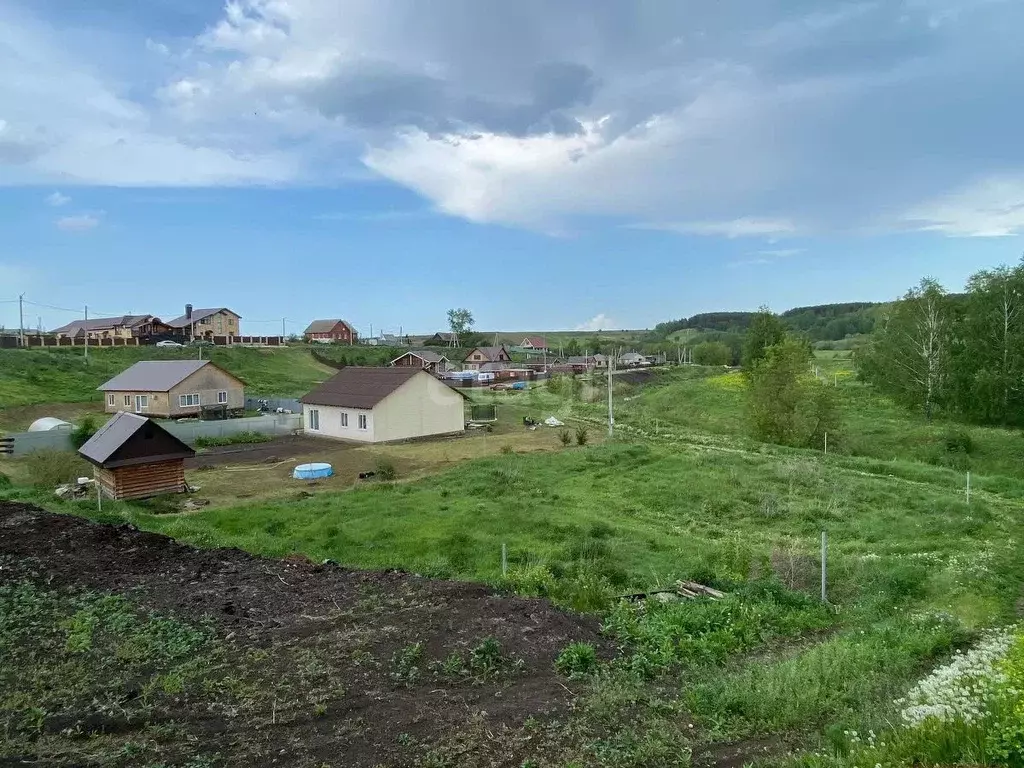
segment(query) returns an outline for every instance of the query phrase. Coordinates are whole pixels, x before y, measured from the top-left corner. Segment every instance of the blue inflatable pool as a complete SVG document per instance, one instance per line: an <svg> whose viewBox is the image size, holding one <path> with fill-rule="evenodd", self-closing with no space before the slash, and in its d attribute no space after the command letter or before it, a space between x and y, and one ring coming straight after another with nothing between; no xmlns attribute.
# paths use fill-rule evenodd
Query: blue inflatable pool
<svg viewBox="0 0 1024 768"><path fill-rule="evenodd" d="M308 463L299 465L293 470L293 477L297 479L314 479L330 477L333 473L332 466L328 463Z"/></svg>

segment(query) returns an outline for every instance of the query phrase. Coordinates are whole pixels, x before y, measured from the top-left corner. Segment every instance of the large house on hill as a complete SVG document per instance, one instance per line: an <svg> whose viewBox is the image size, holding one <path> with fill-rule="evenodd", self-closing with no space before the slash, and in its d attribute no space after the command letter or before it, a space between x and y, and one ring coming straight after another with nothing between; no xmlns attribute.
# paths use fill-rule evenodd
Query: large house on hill
<svg viewBox="0 0 1024 768"><path fill-rule="evenodd" d="M209 338L215 336L240 336L239 326L240 316L229 309L223 307L217 308L195 309L188 303L185 307L185 314L167 322L176 333L189 339L196 338Z"/></svg>
<svg viewBox="0 0 1024 768"><path fill-rule="evenodd" d="M305 341L312 341L324 343L335 342L346 344L353 344L357 339L357 334L349 323L340 319L313 320L304 332Z"/></svg>
<svg viewBox="0 0 1024 768"><path fill-rule="evenodd" d="M55 329L51 333L58 337L99 339L112 338L137 338L142 339L171 332L171 327L153 315L125 315L111 318L96 318L88 320L77 320Z"/></svg>

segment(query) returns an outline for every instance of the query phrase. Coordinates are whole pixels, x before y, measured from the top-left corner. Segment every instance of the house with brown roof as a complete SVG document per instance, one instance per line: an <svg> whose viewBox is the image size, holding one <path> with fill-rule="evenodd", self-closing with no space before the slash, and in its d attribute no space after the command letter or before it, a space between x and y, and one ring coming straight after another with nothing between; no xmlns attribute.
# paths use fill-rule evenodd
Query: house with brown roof
<svg viewBox="0 0 1024 768"><path fill-rule="evenodd" d="M451 346L453 334L448 333L438 332L424 339L422 343L423 346L432 347L440 347Z"/></svg>
<svg viewBox="0 0 1024 768"><path fill-rule="evenodd" d="M224 307L215 308L195 309L188 303L185 307L185 314L167 322L179 335L189 339L198 338L211 338L215 336L240 336L240 316L229 309Z"/></svg>
<svg viewBox="0 0 1024 768"><path fill-rule="evenodd" d="M124 315L119 317L105 318L96 318L88 320L77 320L55 329L51 333L59 338L87 338L92 339L115 338L134 338L145 339L151 336L166 334L172 331L169 325L152 315Z"/></svg>
<svg viewBox="0 0 1024 768"><path fill-rule="evenodd" d="M451 369L451 363L446 356L431 350L411 350L391 361L390 366L418 366L433 373L441 374L445 373Z"/></svg>
<svg viewBox="0 0 1024 768"><path fill-rule="evenodd" d="M232 374L209 361L193 360L171 360L167 361L140 361L97 388L104 393L106 413L126 411L146 416L169 418L188 416L213 415L224 416L245 410L244 383Z"/></svg>
<svg viewBox="0 0 1024 768"><path fill-rule="evenodd" d="M305 434L370 443L397 441L463 432L465 423L464 396L418 366L372 367L348 366L301 398Z"/></svg>
<svg viewBox="0 0 1024 768"><path fill-rule="evenodd" d="M463 368L466 370L480 370L481 365L485 363L507 363L511 361L511 357L504 345L499 346L479 347L473 349L463 361Z"/></svg>
<svg viewBox="0 0 1024 768"><path fill-rule="evenodd" d="M547 343L545 338L540 336L528 336L521 342L520 347L524 349L542 351L546 351L548 348Z"/></svg>
<svg viewBox="0 0 1024 768"><path fill-rule="evenodd" d="M304 332L304 339L308 342L354 344L357 339L357 334L349 323L340 319L313 320Z"/></svg>

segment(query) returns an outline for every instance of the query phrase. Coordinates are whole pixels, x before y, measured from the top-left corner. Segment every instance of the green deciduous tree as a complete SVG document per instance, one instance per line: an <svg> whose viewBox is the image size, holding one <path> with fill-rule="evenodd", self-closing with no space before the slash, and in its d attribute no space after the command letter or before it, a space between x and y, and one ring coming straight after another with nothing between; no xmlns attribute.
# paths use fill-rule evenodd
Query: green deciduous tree
<svg viewBox="0 0 1024 768"><path fill-rule="evenodd" d="M956 334L960 342L953 365L958 409L974 421L1006 425L1024 423L1024 262L1012 268L1006 266L974 274L967 285L968 296Z"/></svg>
<svg viewBox="0 0 1024 768"><path fill-rule="evenodd" d="M810 351L806 342L787 337L781 342L766 348L763 356L748 373L749 382L748 395L752 433L758 439L779 444L803 447L816 447L823 444L825 432L835 434L839 425L838 411L835 405L832 390L820 384L808 374Z"/></svg>
<svg viewBox="0 0 1024 768"><path fill-rule="evenodd" d="M716 341L708 341L695 346L692 351L693 362L698 365L711 366L725 366L731 364L733 356L732 351L726 344Z"/></svg>
<svg viewBox="0 0 1024 768"><path fill-rule="evenodd" d="M460 336L471 331L474 323L474 318L470 310L463 308L455 308L447 310L447 318L450 332L456 335Z"/></svg>
<svg viewBox="0 0 1024 768"><path fill-rule="evenodd" d="M786 329L783 321L766 307L761 307L752 320L743 346L742 364L745 370L749 372L765 357L768 348L782 343L786 337Z"/></svg>
<svg viewBox="0 0 1024 768"><path fill-rule="evenodd" d="M929 420L937 406L943 403L949 382L951 354L953 345L952 310L945 290L933 279L927 278L891 306L888 314L876 329L869 344L858 356L858 366L862 376L897 401L909 407L920 408Z"/></svg>

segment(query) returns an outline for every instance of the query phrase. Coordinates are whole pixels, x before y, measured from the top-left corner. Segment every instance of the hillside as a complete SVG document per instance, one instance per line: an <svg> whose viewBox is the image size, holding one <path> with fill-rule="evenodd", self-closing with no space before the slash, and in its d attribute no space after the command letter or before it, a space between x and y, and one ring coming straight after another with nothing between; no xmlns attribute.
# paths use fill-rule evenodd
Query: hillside
<svg viewBox="0 0 1024 768"><path fill-rule="evenodd" d="M102 383L136 362L143 360L191 359L197 355L196 349L143 347L92 349L87 362L81 350L0 349L0 408L48 403L70 403L99 402L100 396L96 389ZM316 361L304 346L273 349L231 347L227 348L204 348L202 355L244 380L248 394L264 395L299 396L330 375L333 369Z"/></svg>
<svg viewBox="0 0 1024 768"><path fill-rule="evenodd" d="M837 341L850 336L871 333L880 313L888 304L862 302L797 307L784 312L780 315L792 331L805 334L813 341ZM704 333L709 332L737 334L747 331L755 312L717 312L697 314L691 317L658 324L651 335L663 340L673 337L679 341L696 332Z"/></svg>

